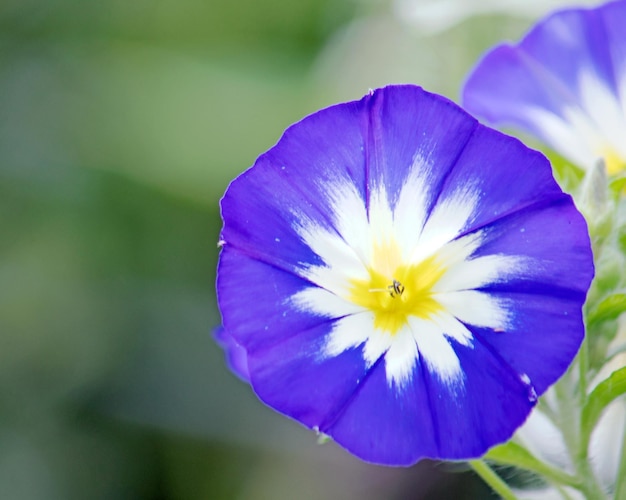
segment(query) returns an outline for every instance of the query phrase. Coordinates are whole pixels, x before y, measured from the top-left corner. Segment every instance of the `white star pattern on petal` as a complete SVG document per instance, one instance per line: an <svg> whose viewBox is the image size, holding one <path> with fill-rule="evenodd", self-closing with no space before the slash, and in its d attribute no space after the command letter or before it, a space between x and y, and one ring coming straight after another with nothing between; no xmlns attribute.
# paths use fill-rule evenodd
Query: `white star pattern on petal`
<svg viewBox="0 0 626 500"><path fill-rule="evenodd" d="M477 288L529 271L528 258L506 255L472 256L483 242L484 234L479 230L461 235L474 215L478 201L477 190L464 186L438 203L429 215L425 209L428 169L424 161L416 159L393 208L384 189L370 191L369 213L361 196L353 185L345 181L326 186L336 229L330 230L298 214L295 229L300 236L323 261L323 265L306 266L301 272L314 285L290 297L291 304L299 309L335 320L321 357L331 357L361 346L364 360L370 367L383 355L388 383L400 387L409 381L419 358L442 381L451 387L463 382L463 371L454 348L454 343L472 348L473 337L466 324L506 332L511 319L505 302ZM432 276L423 290L416 291L413 279L419 280L425 270ZM369 306L368 294L379 294L380 300L389 311ZM405 299L405 295L422 293L405 307L395 300ZM372 287L374 280L384 275L390 286ZM396 274L403 272L409 277L407 283L396 282Z"/></svg>

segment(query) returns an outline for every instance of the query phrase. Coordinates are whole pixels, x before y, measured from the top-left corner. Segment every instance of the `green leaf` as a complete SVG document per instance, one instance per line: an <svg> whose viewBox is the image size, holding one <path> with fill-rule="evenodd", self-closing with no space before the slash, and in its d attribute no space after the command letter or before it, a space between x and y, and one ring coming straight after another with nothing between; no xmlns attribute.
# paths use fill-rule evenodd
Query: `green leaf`
<svg viewBox="0 0 626 500"><path fill-rule="evenodd" d="M602 300L595 309L588 314L587 321L587 327L589 331L594 327L603 322L616 319L622 312L626 311L626 293L615 293Z"/></svg>
<svg viewBox="0 0 626 500"><path fill-rule="evenodd" d="M623 193L626 188L626 175L622 175L618 177L611 180L609 184L609 188L614 197L618 197Z"/></svg>
<svg viewBox="0 0 626 500"><path fill-rule="evenodd" d="M571 486L577 488L580 483L578 479L541 461L533 455L524 447L512 441L506 443L490 449L484 458L501 464L510 465L537 473L550 481L558 484Z"/></svg>
<svg viewBox="0 0 626 500"><path fill-rule="evenodd" d="M626 367L622 367L614 372L597 386L589 396L582 412L581 426L582 430L581 441L586 451L591 434L605 408L618 397L626 392Z"/></svg>

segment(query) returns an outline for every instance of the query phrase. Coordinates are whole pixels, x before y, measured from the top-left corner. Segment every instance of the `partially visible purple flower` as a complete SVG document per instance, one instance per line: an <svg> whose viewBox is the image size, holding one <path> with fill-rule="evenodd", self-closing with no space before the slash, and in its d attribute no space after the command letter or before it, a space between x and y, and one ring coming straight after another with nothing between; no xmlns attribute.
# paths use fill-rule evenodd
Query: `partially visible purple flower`
<svg viewBox="0 0 626 500"><path fill-rule="evenodd" d="M404 466L422 458L461 459L480 456L492 445L507 440L524 421L540 396L567 369L578 349L584 333L581 309L594 271L585 221L554 180L547 159L514 139L483 126L452 102L413 86L391 86L371 92L362 99L321 110L289 128L278 143L230 185L220 204L224 221L217 284L218 300L225 330L220 336L228 348L244 349L250 382L258 396L271 407L328 436L365 461Z"/></svg>
<svg viewBox="0 0 626 500"><path fill-rule="evenodd" d="M498 46L486 54L471 73L464 87L462 100L465 108L491 125L517 127L536 136L577 166L587 169L596 164L599 158L603 159L610 174L618 173L626 167L626 0L617 0L593 9L572 9L556 12L540 22L517 44L506 44Z"/></svg>

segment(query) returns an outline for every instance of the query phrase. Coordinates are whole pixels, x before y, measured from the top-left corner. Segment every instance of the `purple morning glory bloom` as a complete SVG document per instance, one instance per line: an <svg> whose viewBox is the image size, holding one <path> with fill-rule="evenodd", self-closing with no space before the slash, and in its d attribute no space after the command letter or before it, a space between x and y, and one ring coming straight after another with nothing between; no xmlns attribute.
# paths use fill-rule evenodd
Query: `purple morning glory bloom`
<svg viewBox="0 0 626 500"><path fill-rule="evenodd" d="M227 335L246 352L250 382L258 396L269 406L330 437L360 458L380 464L409 465L422 458L461 459L479 456L493 445L508 439L527 417L538 397L568 368L584 336L581 309L594 269L585 221L554 180L547 159L515 139L483 126L451 101L413 86L391 86L368 93L362 100L325 108L290 127L274 147L258 158L255 165L232 182L221 203L224 223L217 281L218 301Z"/></svg>
<svg viewBox="0 0 626 500"><path fill-rule="evenodd" d="M470 75L463 90L463 105L469 111L492 125L517 127L536 136L573 163L587 170L602 157L610 174L618 173L626 167L626 0L618 0L593 9L573 9L556 12L537 24L517 45L506 44L498 46L485 55Z"/></svg>

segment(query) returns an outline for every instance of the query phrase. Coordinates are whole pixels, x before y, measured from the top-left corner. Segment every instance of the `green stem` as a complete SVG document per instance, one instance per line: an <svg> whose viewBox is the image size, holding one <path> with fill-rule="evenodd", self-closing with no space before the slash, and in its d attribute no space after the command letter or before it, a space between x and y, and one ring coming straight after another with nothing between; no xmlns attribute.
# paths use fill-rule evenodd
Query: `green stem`
<svg viewBox="0 0 626 500"><path fill-rule="evenodd" d="M588 500L599 500L606 499L606 495L599 484L591 467L589 460L589 439L582 438L585 434L583 419L581 417L578 423L579 427L576 442L575 466L579 476L582 481L582 490ZM589 364L588 336L584 337L579 354L579 413L586 407L588 395L587 392L587 380Z"/></svg>
<svg viewBox="0 0 626 500"><path fill-rule="evenodd" d="M577 471L581 480L581 485L579 489L587 500L607 500L607 495L601 487L596 478L588 461L586 460L577 464Z"/></svg>
<svg viewBox="0 0 626 500"><path fill-rule="evenodd" d="M614 500L622 500L626 499L626 430L625 428L622 440L621 455L620 462L618 468L615 487Z"/></svg>
<svg viewBox="0 0 626 500"><path fill-rule="evenodd" d="M517 498L513 492L505 482L482 460L470 460L468 463L479 476L497 493L505 500L517 500Z"/></svg>
<svg viewBox="0 0 626 500"><path fill-rule="evenodd" d="M587 399L587 380L589 365L589 357L588 338L585 334L578 356L579 360L579 386L580 406L581 410L585 406Z"/></svg>
<svg viewBox="0 0 626 500"><path fill-rule="evenodd" d="M575 469L576 476L579 480L578 488L583 494L587 500L605 500L606 496L599 484L588 460L588 450L589 440L584 438L585 433L582 427L581 413L587 401L587 385L586 380L588 373L588 346L585 338L578 356L578 381L575 380L574 373L571 369L555 386L558 405L558 422ZM578 397L576 398L575 383L578 382Z"/></svg>
<svg viewBox="0 0 626 500"><path fill-rule="evenodd" d="M580 440L579 436L581 407L576 403L573 389L574 383L573 373L569 369L559 382L554 387L557 404L555 424L560 431L563 437L570 457L574 464L577 460L577 454L580 448L579 444Z"/></svg>
<svg viewBox="0 0 626 500"><path fill-rule="evenodd" d="M575 466L582 481L581 490L587 500L606 500L607 496L600 486L590 465L589 461L585 458L584 460L580 460Z"/></svg>

